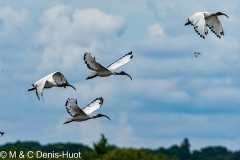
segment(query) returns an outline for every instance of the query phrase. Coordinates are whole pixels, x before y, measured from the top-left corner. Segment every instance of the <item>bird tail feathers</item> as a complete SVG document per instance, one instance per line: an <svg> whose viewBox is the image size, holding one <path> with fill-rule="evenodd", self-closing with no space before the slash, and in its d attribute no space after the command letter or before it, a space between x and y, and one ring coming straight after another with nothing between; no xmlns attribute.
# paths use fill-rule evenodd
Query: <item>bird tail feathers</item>
<svg viewBox="0 0 240 160"><path fill-rule="evenodd" d="M63 124L65 124L69 123L73 121L72 118L67 118L65 123Z"/></svg>
<svg viewBox="0 0 240 160"><path fill-rule="evenodd" d="M90 72L89 78L90 77L91 77L95 76L96 72Z"/></svg>
<svg viewBox="0 0 240 160"><path fill-rule="evenodd" d="M98 76L97 72L90 72L90 75L85 79L88 79L86 80L91 79L95 77Z"/></svg>
<svg viewBox="0 0 240 160"><path fill-rule="evenodd" d="M36 87L32 87L27 90L30 91L37 89L36 88Z"/></svg>

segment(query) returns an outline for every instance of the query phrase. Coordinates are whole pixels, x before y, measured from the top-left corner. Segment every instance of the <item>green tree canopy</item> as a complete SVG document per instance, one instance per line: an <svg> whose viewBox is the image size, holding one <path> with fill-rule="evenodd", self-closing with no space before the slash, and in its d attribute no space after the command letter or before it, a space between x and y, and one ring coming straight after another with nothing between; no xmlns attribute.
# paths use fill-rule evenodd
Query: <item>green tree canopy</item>
<svg viewBox="0 0 240 160"><path fill-rule="evenodd" d="M107 140L103 134L101 134L101 138L99 142L98 143L94 143L93 146L94 146L94 150L98 155L102 155L108 153L110 150L110 146L107 141Z"/></svg>

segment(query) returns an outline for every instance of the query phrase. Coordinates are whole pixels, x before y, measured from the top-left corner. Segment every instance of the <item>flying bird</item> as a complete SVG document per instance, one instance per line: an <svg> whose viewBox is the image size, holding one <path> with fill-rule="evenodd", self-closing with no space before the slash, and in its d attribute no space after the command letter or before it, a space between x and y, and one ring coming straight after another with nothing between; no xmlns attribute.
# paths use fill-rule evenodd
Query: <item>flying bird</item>
<svg viewBox="0 0 240 160"><path fill-rule="evenodd" d="M196 58L197 57L199 57L197 56L201 54L198 52L194 52Z"/></svg>
<svg viewBox="0 0 240 160"><path fill-rule="evenodd" d="M76 90L75 87L69 84L63 74L57 71L55 72L54 72L44 77L36 82L32 84L32 86L28 91L36 90L36 94L38 99L40 100L40 94L42 97L43 100L43 92L44 88L61 87L67 88L65 87L69 86Z"/></svg>
<svg viewBox="0 0 240 160"><path fill-rule="evenodd" d="M107 116L102 114L98 114L95 116L91 115L92 113L93 112L101 107L103 103L103 98L101 97L99 98L97 98L92 102L85 107L81 109L78 105L77 103L77 99L69 98L68 99L65 104L67 112L74 118L67 118L66 122L63 124L66 124L75 121L79 122L84 121L91 119L93 119L101 117L105 117L109 119L109 120L111 119Z"/></svg>
<svg viewBox="0 0 240 160"><path fill-rule="evenodd" d="M3 134L6 132L0 132L0 137L4 135Z"/></svg>
<svg viewBox="0 0 240 160"><path fill-rule="evenodd" d="M90 69L96 72L91 72L89 77L85 78L88 79L86 80L91 79L97 76L104 77L112 75L125 75L129 76L132 81L132 77L128 74L123 71L119 72L117 72L113 71L117 68L126 64L133 58L132 52L127 53L129 54L124 55L124 56L113 63L111 64L106 68L99 63L95 60L95 57L93 58L90 53L85 53L84 56L84 60L88 67Z"/></svg>
<svg viewBox="0 0 240 160"><path fill-rule="evenodd" d="M184 24L186 25L185 26L190 24L194 26L195 31L204 39L205 39L205 35L209 34L208 33L208 31L207 27L214 33L215 33L218 38L221 38L221 36L224 36L224 33L222 25L219 19L218 20L218 16L223 15L224 15L228 18L229 18L227 15L221 12L214 13L210 12L198 12L188 18L188 22Z"/></svg>

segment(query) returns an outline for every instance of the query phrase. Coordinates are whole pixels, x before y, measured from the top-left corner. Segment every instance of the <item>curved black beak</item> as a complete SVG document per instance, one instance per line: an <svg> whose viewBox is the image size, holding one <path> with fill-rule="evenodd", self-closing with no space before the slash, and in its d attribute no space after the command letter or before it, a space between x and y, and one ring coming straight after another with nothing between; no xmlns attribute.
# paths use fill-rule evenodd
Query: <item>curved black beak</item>
<svg viewBox="0 0 240 160"><path fill-rule="evenodd" d="M58 85L58 87L62 87L66 88L66 86L70 86L71 87L75 90L76 90L75 87L67 83L62 83L64 84Z"/></svg>
<svg viewBox="0 0 240 160"><path fill-rule="evenodd" d="M226 14L222 13L222 15L224 15L228 18L229 18Z"/></svg>
<svg viewBox="0 0 240 160"><path fill-rule="evenodd" d="M129 74L125 73L124 75L128 76L132 81L132 78Z"/></svg>
<svg viewBox="0 0 240 160"><path fill-rule="evenodd" d="M229 18L225 13L219 12L218 16L219 15L224 15L228 18Z"/></svg>
<svg viewBox="0 0 240 160"><path fill-rule="evenodd" d="M109 120L111 119L107 116L105 115L101 115L104 117L108 118Z"/></svg>
<svg viewBox="0 0 240 160"><path fill-rule="evenodd" d="M70 86L71 87L75 90L76 90L75 87L69 84L66 84L66 86Z"/></svg>
<svg viewBox="0 0 240 160"><path fill-rule="evenodd" d="M132 77L130 75L123 71L119 72L121 73L116 73L115 71L116 75L125 75L128 76L132 81Z"/></svg>
<svg viewBox="0 0 240 160"><path fill-rule="evenodd" d="M101 114L100 113L99 117L105 117L109 119L110 121L110 118L108 116Z"/></svg>

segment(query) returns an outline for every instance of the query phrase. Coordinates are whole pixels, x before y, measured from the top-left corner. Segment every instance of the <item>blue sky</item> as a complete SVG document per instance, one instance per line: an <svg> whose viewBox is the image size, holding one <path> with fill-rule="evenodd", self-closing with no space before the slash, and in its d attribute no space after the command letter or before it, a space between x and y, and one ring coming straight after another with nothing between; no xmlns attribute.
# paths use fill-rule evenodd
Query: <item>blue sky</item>
<svg viewBox="0 0 240 160"><path fill-rule="evenodd" d="M16 1L0 1L0 104L1 108L0 117L0 130L7 133L1 138L0 144L17 141L39 141L43 144L58 142L77 142L86 144L90 146L99 139L101 133L105 134L111 144L116 144L121 147L145 147L156 148L160 146L168 147L174 144L180 144L184 137L189 137L192 149L198 149L205 146L222 145L234 150L239 150L240 138L240 130L239 126L240 116L240 78L239 74L240 66L240 53L239 12L240 2L232 0L228 1L207 0L199 1L156 1L114 1L106 0L100 2L96 0L84 1L75 0L63 1L35 1L26 0ZM227 14L230 18L220 17L225 34L220 40L210 31L205 40L201 39L195 32L192 26L184 26L188 17L198 11L222 12ZM128 72L132 76L133 82L127 76L113 76L105 78L96 78L86 81L90 71L83 61L83 54L88 51L102 64L107 66L132 50L134 56L131 62L116 70ZM80 123L71 123L63 126L65 119L70 117L64 106L67 98L77 98L79 104L82 108L96 98L101 96L105 99L101 109L95 112L108 115L112 121L101 118ZM61 71L65 76L70 84L74 85L77 90L60 88L44 89L44 102L38 100L34 92L26 92L33 82L55 71ZM202 52L199 57L195 58L193 52Z"/></svg>

